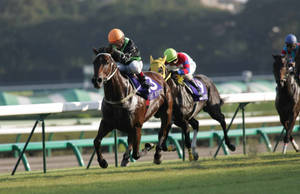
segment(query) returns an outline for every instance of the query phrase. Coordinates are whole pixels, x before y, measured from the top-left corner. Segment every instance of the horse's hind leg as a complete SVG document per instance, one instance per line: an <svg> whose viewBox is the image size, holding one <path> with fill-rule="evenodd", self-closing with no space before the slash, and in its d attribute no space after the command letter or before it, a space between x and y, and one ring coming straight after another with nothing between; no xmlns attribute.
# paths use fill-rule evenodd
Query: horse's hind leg
<svg viewBox="0 0 300 194"><path fill-rule="evenodd" d="M103 157L101 151L101 142L104 136L105 137L111 130L112 132L112 129L103 119L100 124L100 125L97 136L96 137L94 140L94 146L96 153L98 162L101 168L106 168L108 167L108 163L107 162Z"/></svg>
<svg viewBox="0 0 300 194"><path fill-rule="evenodd" d="M219 104L214 104L216 105L210 105L205 107L204 110L209 113L209 114L211 117L219 122L223 130L225 142L228 147L231 151L235 151L235 149L236 149L234 145L230 143L230 140L227 133L225 117L223 113L221 112L221 108Z"/></svg>
<svg viewBox="0 0 300 194"><path fill-rule="evenodd" d="M191 146L192 150L192 153L194 158L192 159L197 160L198 160L199 157L197 152L196 151L197 135L199 128L199 122L194 118L193 118L189 120L189 124L192 126L193 130L193 137Z"/></svg>

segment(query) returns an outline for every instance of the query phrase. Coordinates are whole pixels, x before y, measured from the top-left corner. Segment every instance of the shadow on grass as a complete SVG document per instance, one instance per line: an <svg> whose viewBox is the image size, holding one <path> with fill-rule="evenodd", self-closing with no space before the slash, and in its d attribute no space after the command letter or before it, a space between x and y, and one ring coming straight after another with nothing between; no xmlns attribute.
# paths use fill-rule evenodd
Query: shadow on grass
<svg viewBox="0 0 300 194"><path fill-rule="evenodd" d="M80 176L91 175L106 175L126 173L157 172L167 172L171 170L182 171L188 169L200 170L223 169L230 169L245 167L249 167L258 166L256 167L268 166L284 164L299 165L300 159L300 153L289 153L285 155L274 153L276 154L266 154L258 155L254 157L244 156L233 156L221 157L217 159L204 159L197 161L193 162L171 161L166 161L160 165L156 165L152 163L148 162L138 163L128 167L125 167L102 169L99 167L93 167L88 170L85 169L85 167L68 169L50 170L45 174L39 171L29 172L22 172L21 174L12 176L0 176L0 184L6 181L17 180L15 181L21 180L25 178L36 179L41 179L45 178L50 179L54 179L66 177Z"/></svg>

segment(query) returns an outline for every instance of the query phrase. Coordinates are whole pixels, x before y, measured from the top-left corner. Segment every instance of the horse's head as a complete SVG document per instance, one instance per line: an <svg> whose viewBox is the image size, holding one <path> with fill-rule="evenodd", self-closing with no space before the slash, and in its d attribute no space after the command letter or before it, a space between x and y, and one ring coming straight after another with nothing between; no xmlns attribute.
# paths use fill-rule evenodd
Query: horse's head
<svg viewBox="0 0 300 194"><path fill-rule="evenodd" d="M151 57L150 55L150 71L153 71L159 73L165 80L166 74L166 65L165 67L166 56L163 58L153 59L152 55Z"/></svg>
<svg viewBox="0 0 300 194"><path fill-rule="evenodd" d="M104 83L110 79L114 75L117 70L117 66L113 59L109 53L100 53L98 54L97 54L93 62L94 68L94 75L91 81L94 85L95 88L100 88L102 85Z"/></svg>
<svg viewBox="0 0 300 194"><path fill-rule="evenodd" d="M286 64L287 62L285 58L283 58L279 55L273 55L274 60L275 60L273 64L273 73L277 84L280 84L281 87L283 87L285 82L286 82L287 73L287 69Z"/></svg>

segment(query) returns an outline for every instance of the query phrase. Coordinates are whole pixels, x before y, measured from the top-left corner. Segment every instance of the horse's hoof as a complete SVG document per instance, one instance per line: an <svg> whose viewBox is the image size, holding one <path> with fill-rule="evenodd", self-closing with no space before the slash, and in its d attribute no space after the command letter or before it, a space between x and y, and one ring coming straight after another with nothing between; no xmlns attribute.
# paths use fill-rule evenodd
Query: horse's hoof
<svg viewBox="0 0 300 194"><path fill-rule="evenodd" d="M108 164L106 160L104 159L102 160L98 160L98 162L101 168L107 168L108 166Z"/></svg>
<svg viewBox="0 0 300 194"><path fill-rule="evenodd" d="M189 161L193 161L194 159L194 157L192 153L189 153Z"/></svg>
<svg viewBox="0 0 300 194"><path fill-rule="evenodd" d="M228 146L228 147L231 151L235 151L236 149L235 145L231 144L226 145Z"/></svg>
<svg viewBox="0 0 300 194"><path fill-rule="evenodd" d="M161 162L161 154L155 154L154 157L154 161L152 161L156 164L161 164L162 160Z"/></svg>
<svg viewBox="0 0 300 194"><path fill-rule="evenodd" d="M143 148L147 151L149 151L155 147L155 144L151 143L145 143L145 148Z"/></svg>
<svg viewBox="0 0 300 194"><path fill-rule="evenodd" d="M199 157L198 153L193 153L194 161L196 161L200 158Z"/></svg>
<svg viewBox="0 0 300 194"><path fill-rule="evenodd" d="M176 146L172 145L169 145L167 149L168 149L169 153L170 152L176 151Z"/></svg>
<svg viewBox="0 0 300 194"><path fill-rule="evenodd" d="M130 160L125 160L123 159L121 163L121 167L126 167L128 165L129 161Z"/></svg>
<svg viewBox="0 0 300 194"><path fill-rule="evenodd" d="M159 159L154 159L154 163L158 165L161 164L162 161Z"/></svg>

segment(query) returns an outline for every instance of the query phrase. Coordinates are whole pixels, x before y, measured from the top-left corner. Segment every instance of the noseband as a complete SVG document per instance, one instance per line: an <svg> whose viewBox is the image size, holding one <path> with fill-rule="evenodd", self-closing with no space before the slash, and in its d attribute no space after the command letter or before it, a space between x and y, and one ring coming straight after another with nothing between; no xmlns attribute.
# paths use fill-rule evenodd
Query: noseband
<svg viewBox="0 0 300 194"><path fill-rule="evenodd" d="M112 68L111 67L111 72L110 72L108 77L103 78L103 82L105 83L111 79L117 71L118 68L114 68L116 69L112 72ZM100 53L96 55L96 59L97 58L101 55L105 55L111 57L111 54L107 53ZM111 62L110 65L113 66L113 62Z"/></svg>

